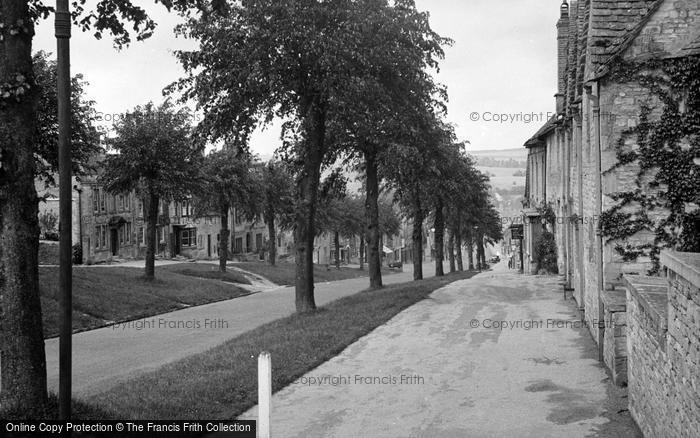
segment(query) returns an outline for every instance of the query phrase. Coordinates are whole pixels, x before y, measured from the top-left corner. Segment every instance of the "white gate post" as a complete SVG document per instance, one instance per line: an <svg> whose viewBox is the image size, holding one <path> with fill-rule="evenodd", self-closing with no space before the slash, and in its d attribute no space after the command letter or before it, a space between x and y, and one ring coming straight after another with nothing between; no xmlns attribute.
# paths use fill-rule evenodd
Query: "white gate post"
<svg viewBox="0 0 700 438"><path fill-rule="evenodd" d="M271 398L272 387L271 389L271 355L267 352L262 352L258 358L258 411L257 434L257 438L271 438L270 428Z"/></svg>

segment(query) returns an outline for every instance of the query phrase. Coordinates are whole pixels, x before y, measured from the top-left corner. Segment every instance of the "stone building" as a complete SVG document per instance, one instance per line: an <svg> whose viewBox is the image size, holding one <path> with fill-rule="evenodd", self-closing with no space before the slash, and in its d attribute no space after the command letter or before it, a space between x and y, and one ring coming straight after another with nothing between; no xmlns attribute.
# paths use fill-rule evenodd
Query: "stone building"
<svg viewBox="0 0 700 438"><path fill-rule="evenodd" d="M643 257L623 258L615 248L617 244L653 242L650 233L640 232L624 242L609 241L598 232L601 214L617 204L613 194L634 189L640 168L635 164L619 165L616 147L626 130L639 125L642 105L660 106L648 89L633 79L612 74L617 66L634 62L700 55L700 0L575 0L562 3L560 18L557 24L558 58L558 80L554 115L526 144L529 152L528 160L525 216L537 219L542 207L548 205L556 215L555 222L546 225L555 234L559 271L565 287L571 290L592 336L599 346L599 355L609 368L616 383L625 385L629 376L641 372L628 366L629 339L627 307L635 302L624 282L626 274L644 274L651 266L651 259ZM530 250L542 225L533 219L526 228L525 252ZM686 405L679 410L694 408L697 423L697 406ZM647 212L652 217L663 215L664 211ZM694 325L696 339L699 328ZM650 117L659 117L653 112Z"/></svg>
<svg viewBox="0 0 700 438"><path fill-rule="evenodd" d="M146 224L144 220L143 204L133 191L122 194L110 194L93 178L86 178L76 189L79 193L79 208L81 212L79 226L81 239L74 238L75 242L82 241L84 262L89 264L111 261L117 259L136 259L145 257L146 249ZM221 224L219 215L195 216L192 208L191 199L179 202L162 201L159 207L159 216L156 229L156 257L171 258L180 256L189 259L213 259L218 257L218 253Z"/></svg>

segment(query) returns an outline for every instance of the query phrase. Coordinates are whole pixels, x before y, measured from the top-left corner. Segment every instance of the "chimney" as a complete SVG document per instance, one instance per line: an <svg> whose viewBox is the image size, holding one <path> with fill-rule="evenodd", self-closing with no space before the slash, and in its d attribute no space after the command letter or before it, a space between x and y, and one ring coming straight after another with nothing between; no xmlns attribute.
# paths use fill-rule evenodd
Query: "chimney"
<svg viewBox="0 0 700 438"><path fill-rule="evenodd" d="M560 8L560 18L557 23L558 63L558 88L556 96L556 113L561 115L564 111L565 101L566 79L568 51L569 29L569 6L566 0L564 0Z"/></svg>

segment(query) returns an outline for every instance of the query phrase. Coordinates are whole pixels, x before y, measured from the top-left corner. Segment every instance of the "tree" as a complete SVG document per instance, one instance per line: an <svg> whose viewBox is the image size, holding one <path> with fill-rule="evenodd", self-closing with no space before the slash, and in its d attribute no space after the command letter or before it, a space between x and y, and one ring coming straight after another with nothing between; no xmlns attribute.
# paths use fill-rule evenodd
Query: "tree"
<svg viewBox="0 0 700 438"><path fill-rule="evenodd" d="M318 228L319 232L328 232L333 234L333 238L335 249L335 264L337 269L340 269L340 237L351 238L363 235L365 228L364 205L363 201L359 197L352 195L346 195L334 198L323 204L319 216L321 220Z"/></svg>
<svg viewBox="0 0 700 438"><path fill-rule="evenodd" d="M342 0L302 2L291 0L261 0L253 2L229 3L217 13L189 15L186 23L179 28L182 33L199 41L200 49L176 53L188 75L170 89L183 91L183 99L196 98L204 113L200 128L201 135L214 139L246 137L257 124L279 117L286 121L283 129L284 145L283 156L297 165L295 226L296 258L295 304L298 312L315 310L313 275L313 248L318 195L322 165L334 162L342 142L332 140L336 125L341 123L367 93L369 84L378 83L367 79L379 77L385 72L375 66L372 50L379 38L368 38L379 24L370 12L389 2L374 0ZM397 14L404 10L412 11L416 8L410 0L395 1ZM422 26L427 20L426 14L409 14L414 23L401 22L406 25ZM394 35L405 43L409 34ZM415 40L412 44L422 45L423 40ZM383 21L384 25L391 26L391 22ZM412 33L422 38L427 35Z"/></svg>
<svg viewBox="0 0 700 438"><path fill-rule="evenodd" d="M38 283L38 258L39 236L37 195L34 183L37 174L36 155L39 151L37 134L40 130L38 115L41 93L34 70L31 51L35 25L39 20L47 18L53 9L44 5L40 0L16 0L0 2L0 123L0 282L2 289L0 300L0 358L2 362L0 403L4 409L29 417L47 402L45 356ZM85 30L94 29L99 36L104 32L114 36L116 46L121 47L131 42L129 31L122 21L131 21L138 40L148 37L155 26L142 9L134 6L131 1L101 0L89 14L82 7L85 1L81 0L72 18Z"/></svg>
<svg viewBox="0 0 700 438"><path fill-rule="evenodd" d="M293 175L284 162L276 160L270 160L261 170L261 174L259 179L264 195L263 208L263 218L268 227L269 241L269 253L268 261L270 265L274 266L276 262L276 244L277 228L276 223L277 221L282 229L287 229L291 228L293 223L294 201L294 194L293 190L294 182Z"/></svg>
<svg viewBox="0 0 700 438"><path fill-rule="evenodd" d="M377 288L382 287L379 212L378 202L381 182L387 175L382 168L386 165L391 166L392 155L388 152L392 146L410 141L413 129L422 129L419 121L426 107L444 106L441 100L446 100L446 91L434 82L429 70L438 68L438 61L444 57L442 45L451 44L450 40L441 37L431 29L427 14L418 11L413 1L398 1L393 3L378 1L369 1L365 6L364 47L369 48L362 58L366 72L360 84L365 91L360 94L351 107L344 109L346 116L333 126L338 141L348 144L348 149L352 151L349 158L355 162L355 167L365 175L365 204L368 248L370 287Z"/></svg>
<svg viewBox="0 0 700 438"><path fill-rule="evenodd" d="M394 156L391 167L387 166L388 182L389 187L393 189L395 200L403 212L404 216L412 222L413 274L414 280L419 280L423 278L422 266L423 252L423 226L425 218L429 212L427 204L428 195L426 187L420 182L431 175L431 155L415 145L394 145L391 149Z"/></svg>
<svg viewBox="0 0 700 438"><path fill-rule="evenodd" d="M104 173L100 180L111 193L122 193L134 190L144 203L144 214L147 226L146 237L147 242L145 272L145 277L151 279L155 277L156 229L158 222L159 205L164 201L185 199L194 184L199 182L197 168L203 157L202 149L193 143L190 137L189 114L184 109L177 110L167 101L159 106L149 103L122 115L114 127L116 136L108 142L117 153L107 156Z"/></svg>
<svg viewBox="0 0 700 438"><path fill-rule="evenodd" d="M229 253L230 230L229 225L229 213L234 206L250 218L256 217L257 209L257 201L261 194L260 191L259 180L255 178L251 171L252 159L249 153L230 146L225 146L222 150L210 152L205 158L201 171L201 182L197 185L194 199L195 213L199 216L205 216L214 213L219 214L221 221L221 226L219 248L219 268L220 272L226 272Z"/></svg>
<svg viewBox="0 0 700 438"><path fill-rule="evenodd" d="M37 113L36 153L37 161L37 176L41 178L47 186L55 185L55 176L58 171L58 102L56 86L57 82L57 70L56 61L50 59L49 54L39 51L33 57L33 68L37 85L40 91L39 105ZM97 120L95 109L95 102L86 98L85 93L85 88L88 84L79 73L71 79L71 156L73 164L72 173L79 176L95 170L91 162L103 151L100 145L100 131L95 124Z"/></svg>
<svg viewBox="0 0 700 438"><path fill-rule="evenodd" d="M462 145L455 143L455 137L452 127L447 124L439 127L435 137L436 145L435 150L436 164L435 171L429 181L423 181L427 184L430 197L430 202L433 212L433 225L435 241L435 273L437 277L444 276L444 238L446 225L445 220L447 205L452 202L457 202L464 189L463 180L466 169L462 160L461 151Z"/></svg>

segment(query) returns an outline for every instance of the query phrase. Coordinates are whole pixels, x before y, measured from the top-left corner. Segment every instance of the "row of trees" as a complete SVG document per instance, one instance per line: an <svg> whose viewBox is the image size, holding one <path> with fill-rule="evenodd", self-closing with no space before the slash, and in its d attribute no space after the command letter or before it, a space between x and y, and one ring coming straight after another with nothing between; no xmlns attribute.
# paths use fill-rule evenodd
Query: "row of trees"
<svg viewBox="0 0 700 438"><path fill-rule="evenodd" d="M479 173L456 140L452 128L444 123L446 90L432 79L445 46L452 43L431 30L428 14L417 10L413 0L259 0L240 2L193 0L155 0L181 13L185 21L177 32L199 42L197 50L175 52L187 75L166 89L186 101L195 100L205 117L193 131L187 124L188 115L170 105L141 107L121 118L111 145L119 154L109 156L104 181L113 192L136 189L144 201L149 245L146 272L152 276L158 205L163 200L185 197L196 186L202 202L197 208L226 216L229 206L245 207L252 196L244 179L257 172L267 176L260 209L269 226L290 224L296 241L296 311L307 312L315 310L312 252L315 237L322 229L318 220L339 235L363 228L362 241L366 242L371 287L381 287L380 252L381 233L395 226L380 219L392 196L413 226L415 277L421 279L422 225L432 219L439 241L446 229L455 248L476 244L479 261L483 262L483 242L498 238L499 223L486 193L487 178ZM46 374L38 283L38 228L35 176L54 169L50 110L42 117L40 70L34 67L31 51L34 24L53 11L39 0L0 3L0 85L0 172L0 352L2 359L2 391L0 401L5 409L27 414L47 403ZM151 35L156 24L132 1L99 0L92 12L80 6L74 12L74 22L97 37L111 33L118 48ZM281 161L255 170L246 146L252 130L275 119L283 119ZM342 195L334 178L320 180L339 163L363 176L364 198L363 218L347 216L342 211L360 200ZM452 270L463 268L459 251L449 251ZM442 275L442 242L438 241L438 275ZM205 157L206 144L224 145ZM289 188L285 202L279 202L280 187ZM89 108L90 103L73 101L74 107ZM97 142L85 141L85 151ZM222 268L227 249L222 247ZM86 129L85 138L95 133Z"/></svg>

